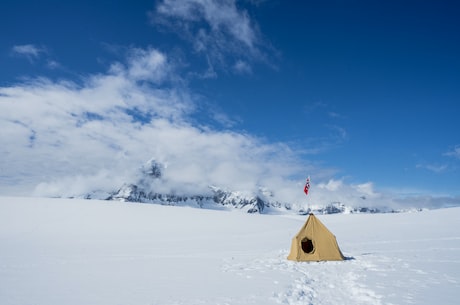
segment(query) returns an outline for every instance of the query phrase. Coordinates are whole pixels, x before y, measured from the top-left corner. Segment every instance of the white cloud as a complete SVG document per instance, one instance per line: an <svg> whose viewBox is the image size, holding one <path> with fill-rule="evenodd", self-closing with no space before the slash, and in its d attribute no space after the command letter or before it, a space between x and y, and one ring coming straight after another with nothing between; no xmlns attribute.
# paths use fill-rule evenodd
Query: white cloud
<svg viewBox="0 0 460 305"><path fill-rule="evenodd" d="M141 49L132 49L126 64L114 63L106 73L90 75L79 84L69 81L53 81L41 78L7 87L0 87L0 180L0 194L25 195L33 192L37 195L58 196L74 196L93 191L115 191L122 183L134 181L139 168L145 162L153 158L167 166L163 174L164 183L156 186L159 191L182 193L195 193L208 190L209 184L252 193L260 186L268 187L279 201L302 205L308 203L325 204L336 201L357 206L366 198L366 206L398 203L387 195L376 192L372 183L352 185L340 179L327 180L332 176L330 169L318 168L304 160L300 160L290 147L281 143L269 143L252 135L228 130L216 130L208 126L195 125L193 115L197 108L192 98L193 93L181 85L179 74L166 55L153 48ZM303 191L303 179L306 174L316 177L321 177L328 182L312 181L311 191L306 200Z"/></svg>
<svg viewBox="0 0 460 305"><path fill-rule="evenodd" d="M305 170L305 166L299 166L294 153L285 145L267 143L248 134L214 130L208 126L201 127L192 125L191 115L195 108L188 91L179 87L158 86L170 77L173 70L165 55L154 49L133 49L126 66L119 63L113 64L107 73L90 76L80 85L67 81L54 82L47 79L39 79L13 86L0 88L0 124L2 131L0 138L1 177L2 193L21 185L21 193L31 192L35 186L37 195L62 195L71 196L95 190L115 190L124 182L133 181L133 176L141 165L152 157L168 166L163 177L167 183L161 186L165 191L196 192L207 190L210 184L241 190L253 191L261 184L283 192L283 188L293 187L290 178Z"/></svg>
<svg viewBox="0 0 460 305"><path fill-rule="evenodd" d="M170 66L166 61L166 56L158 51L154 49L148 49L146 50L137 48L131 50L130 55L128 59L128 74L130 79L137 80L148 80L156 83L160 83L167 78L171 74L169 70Z"/></svg>
<svg viewBox="0 0 460 305"><path fill-rule="evenodd" d="M247 192L254 192L261 186L268 187L278 201L305 204L301 181L306 173L321 177L327 169L316 168L311 164L299 159L289 146L279 143L268 143L254 136L229 130L217 131L208 126L194 126L192 115L196 108L191 98L192 94L179 86L168 86L169 79L177 77L166 55L153 48L143 50L133 49L125 67L119 63L113 64L107 73L89 76L81 85L70 82L54 82L46 79L0 88L0 125L2 129L0 156L2 160L2 191L12 190L15 185L22 186L21 192L35 190L35 194L51 196L73 196L97 190L115 191L124 182L134 181L139 167L152 157L167 166L163 174L164 184L156 185L158 191L182 193L193 193L207 191L209 184ZM344 184L342 180L332 180L325 184L313 185L312 198L317 202L327 203L338 200L359 201L362 194L369 196L371 186L354 187Z"/></svg>
<svg viewBox="0 0 460 305"><path fill-rule="evenodd" d="M336 191L343 187L343 181L341 180L335 180L331 179L326 183L321 183L317 186L320 188L327 189L325 190L332 191Z"/></svg>

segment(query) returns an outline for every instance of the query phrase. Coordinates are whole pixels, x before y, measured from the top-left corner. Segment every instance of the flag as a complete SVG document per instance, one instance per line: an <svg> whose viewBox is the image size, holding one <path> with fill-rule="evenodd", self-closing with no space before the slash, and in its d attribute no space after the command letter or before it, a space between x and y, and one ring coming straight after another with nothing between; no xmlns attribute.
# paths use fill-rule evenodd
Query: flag
<svg viewBox="0 0 460 305"><path fill-rule="evenodd" d="M307 196L308 194L308 193L310 186L310 180L309 176L306 180L306 183L304 187L304 192Z"/></svg>

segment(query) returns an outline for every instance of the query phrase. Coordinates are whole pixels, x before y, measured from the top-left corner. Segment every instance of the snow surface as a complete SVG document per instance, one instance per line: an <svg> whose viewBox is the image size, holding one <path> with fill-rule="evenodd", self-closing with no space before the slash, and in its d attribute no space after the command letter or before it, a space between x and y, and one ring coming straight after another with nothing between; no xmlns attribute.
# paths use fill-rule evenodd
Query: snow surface
<svg viewBox="0 0 460 305"><path fill-rule="evenodd" d="M297 263L286 260L292 238L304 223L306 216L245 214L237 211L221 211L156 205L87 200L0 197L0 304L5 305L117 305L168 305L197 304L201 305L264 304L458 304L460 295L460 207L412 213L386 214L342 214L317 216L336 236L342 251L348 259L342 262Z"/></svg>

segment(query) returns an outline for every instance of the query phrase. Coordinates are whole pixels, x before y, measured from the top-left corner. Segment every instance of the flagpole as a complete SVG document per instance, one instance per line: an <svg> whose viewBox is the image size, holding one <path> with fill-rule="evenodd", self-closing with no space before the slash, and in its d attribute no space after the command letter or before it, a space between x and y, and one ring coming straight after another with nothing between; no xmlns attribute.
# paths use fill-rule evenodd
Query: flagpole
<svg viewBox="0 0 460 305"><path fill-rule="evenodd" d="M307 197L307 210L309 214L311 211L310 205L310 201L308 197L308 195L310 187L310 176L308 176L306 180L306 182L304 188L304 192Z"/></svg>

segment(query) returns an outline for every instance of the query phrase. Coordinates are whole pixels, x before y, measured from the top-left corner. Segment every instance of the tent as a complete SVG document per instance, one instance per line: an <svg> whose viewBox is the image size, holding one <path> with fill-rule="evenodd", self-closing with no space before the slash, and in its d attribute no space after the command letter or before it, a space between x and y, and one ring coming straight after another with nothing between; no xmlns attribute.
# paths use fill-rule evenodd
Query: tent
<svg viewBox="0 0 460 305"><path fill-rule="evenodd" d="M336 260L344 260L344 257L339 248L335 237L318 218L316 218L314 214L310 213L306 222L292 240L291 250L289 255L287 258L294 261L313 261Z"/></svg>

